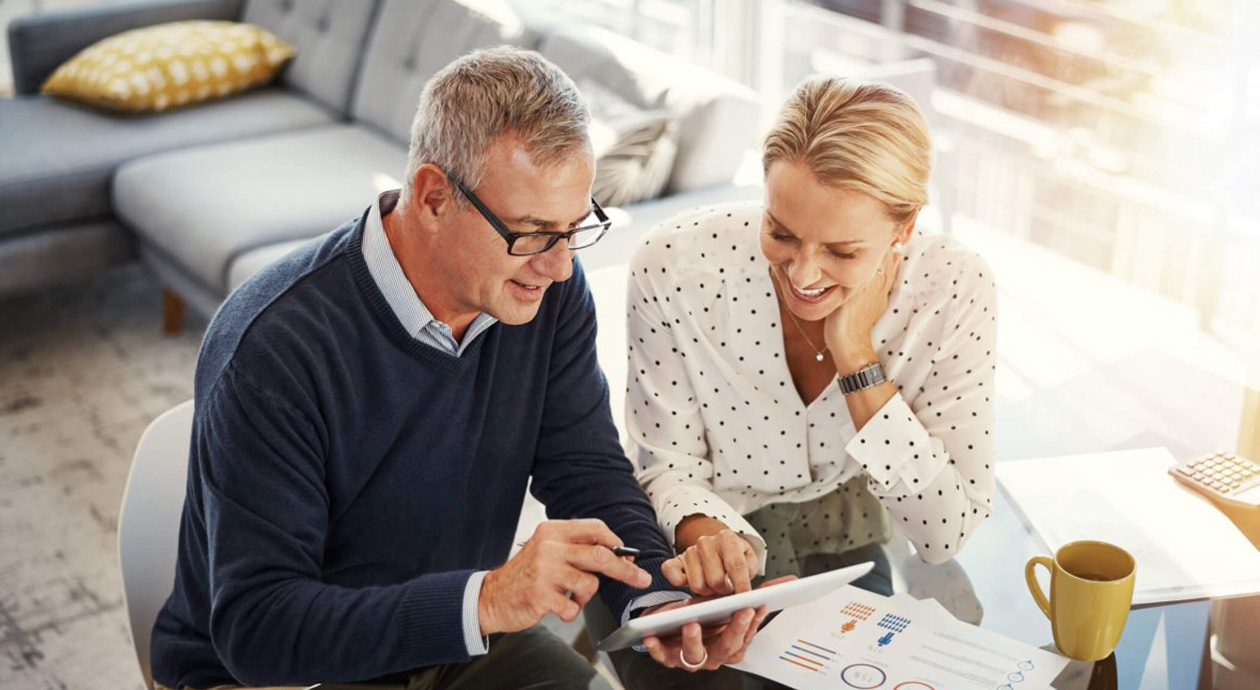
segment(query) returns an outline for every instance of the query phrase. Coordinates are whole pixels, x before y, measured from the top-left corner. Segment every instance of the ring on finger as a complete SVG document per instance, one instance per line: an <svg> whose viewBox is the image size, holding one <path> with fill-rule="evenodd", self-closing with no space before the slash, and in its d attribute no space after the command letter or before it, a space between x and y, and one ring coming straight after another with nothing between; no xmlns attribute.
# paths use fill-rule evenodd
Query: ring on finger
<svg viewBox="0 0 1260 690"><path fill-rule="evenodd" d="M679 660L683 667L689 670L696 670L703 666L708 661L709 657L707 648L702 659L694 664L690 663L685 657L684 651L680 649L679 654Z"/></svg>

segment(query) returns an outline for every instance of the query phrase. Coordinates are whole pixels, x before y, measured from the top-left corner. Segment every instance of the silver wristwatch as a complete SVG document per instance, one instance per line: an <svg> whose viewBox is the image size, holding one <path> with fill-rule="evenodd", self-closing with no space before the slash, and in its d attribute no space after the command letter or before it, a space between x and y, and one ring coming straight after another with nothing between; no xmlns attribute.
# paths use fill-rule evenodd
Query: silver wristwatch
<svg viewBox="0 0 1260 690"><path fill-rule="evenodd" d="M839 383L842 394L847 395L862 390L880 385L886 381L885 373L881 364L876 362L863 367L855 372L840 378Z"/></svg>

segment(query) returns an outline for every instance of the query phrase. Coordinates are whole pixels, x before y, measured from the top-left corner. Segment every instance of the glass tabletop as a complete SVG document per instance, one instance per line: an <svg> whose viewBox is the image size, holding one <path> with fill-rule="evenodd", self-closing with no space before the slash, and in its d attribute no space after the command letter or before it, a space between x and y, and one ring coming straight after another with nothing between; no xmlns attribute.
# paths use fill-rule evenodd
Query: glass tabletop
<svg viewBox="0 0 1260 690"><path fill-rule="evenodd" d="M957 618L1025 643L1056 652L1049 622L1030 595L1023 576L1026 562L1034 555L1052 555L1050 548L1024 523L1000 489L995 493L993 515L977 528L956 559L938 566L926 564L913 553L904 538L895 537L889 548L895 587L917 598L935 598ZM1198 687L1206 649L1209 609L1207 600L1131 610L1121 641L1113 657L1098 663L1073 662L1055 682L1055 690L1101 690L1105 688L1156 690L1186 690Z"/></svg>

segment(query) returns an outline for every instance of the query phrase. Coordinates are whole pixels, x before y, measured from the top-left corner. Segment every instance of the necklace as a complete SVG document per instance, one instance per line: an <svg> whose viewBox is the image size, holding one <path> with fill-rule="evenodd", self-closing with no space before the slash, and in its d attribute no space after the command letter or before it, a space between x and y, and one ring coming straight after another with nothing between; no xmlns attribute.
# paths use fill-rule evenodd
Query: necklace
<svg viewBox="0 0 1260 690"><path fill-rule="evenodd" d="M780 297L783 302L783 310L794 324L800 334L806 341L810 348L816 350L816 361L823 362L825 358L824 355L827 350L826 344L820 349L815 347L811 339L810 339L784 299ZM771 274L779 285L780 291L784 289L781 280L771 267Z"/></svg>

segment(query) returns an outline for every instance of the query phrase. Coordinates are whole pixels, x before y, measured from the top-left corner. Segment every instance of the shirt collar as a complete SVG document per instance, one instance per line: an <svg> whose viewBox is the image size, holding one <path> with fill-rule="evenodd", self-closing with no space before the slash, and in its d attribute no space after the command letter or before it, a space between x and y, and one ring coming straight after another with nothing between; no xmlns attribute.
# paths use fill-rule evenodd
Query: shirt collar
<svg viewBox="0 0 1260 690"><path fill-rule="evenodd" d="M382 217L393 211L399 199L400 190L390 190L380 194L370 208L363 231L362 252L370 274L400 323L411 337L416 338L420 332L431 324L440 324L425 305L410 283L400 265L385 232ZM481 312L474 321L480 328L468 330L465 340L470 342L476 334L497 320Z"/></svg>

